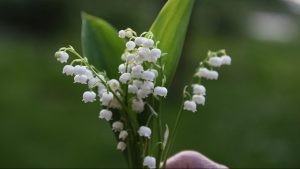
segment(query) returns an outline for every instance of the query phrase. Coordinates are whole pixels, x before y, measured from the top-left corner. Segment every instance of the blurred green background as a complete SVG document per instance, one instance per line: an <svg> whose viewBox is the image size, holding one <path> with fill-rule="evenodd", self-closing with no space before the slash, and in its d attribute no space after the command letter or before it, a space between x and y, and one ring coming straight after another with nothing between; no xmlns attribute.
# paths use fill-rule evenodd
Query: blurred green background
<svg viewBox="0 0 300 169"><path fill-rule="evenodd" d="M197 114L185 113L173 153L186 149L196 150L219 162L235 168L252 167L285 168L300 167L300 65L300 19L300 0L228 0L224 1L214 0L197 0L195 5L183 53L175 79L164 107L165 118L171 126L179 104L182 89L197 65L199 60L205 57L207 50L225 48L233 59L233 66L221 68L219 81L205 81L207 89L207 104ZM1 72L0 93L0 167L48 167L90 167L126 167L120 152L115 150L116 143L108 125L98 119L99 104L84 104L81 99L85 86L74 85L72 79L61 74L62 65L54 59L53 54L59 48L70 44L80 50L80 33L81 25L80 12L84 11L106 19L118 29L130 27L140 32L147 30L165 2L156 0L80 0L0 0L0 68Z"/></svg>

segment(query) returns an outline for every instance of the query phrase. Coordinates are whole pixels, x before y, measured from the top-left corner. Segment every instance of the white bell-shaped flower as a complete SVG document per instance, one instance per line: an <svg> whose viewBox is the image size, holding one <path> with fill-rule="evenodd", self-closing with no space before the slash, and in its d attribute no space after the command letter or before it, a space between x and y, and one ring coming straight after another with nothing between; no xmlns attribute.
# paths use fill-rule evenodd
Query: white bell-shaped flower
<svg viewBox="0 0 300 169"><path fill-rule="evenodd" d="M145 166L149 168L150 169L155 169L156 167L156 159L154 157L150 156L146 156L144 159L143 164L143 166Z"/></svg>
<svg viewBox="0 0 300 169"><path fill-rule="evenodd" d="M125 130L122 130L119 135L119 139L124 140L127 138L128 134L129 133Z"/></svg>
<svg viewBox="0 0 300 169"><path fill-rule="evenodd" d="M148 48L152 48L154 44L154 41L151 39L145 39L144 44L143 42L143 46Z"/></svg>
<svg viewBox="0 0 300 169"><path fill-rule="evenodd" d="M59 62L64 63L66 63L69 58L69 56L67 52L63 51L59 51L55 53L55 56Z"/></svg>
<svg viewBox="0 0 300 169"><path fill-rule="evenodd" d="M222 65L231 65L231 57L227 55L223 55L225 56L221 56L222 61Z"/></svg>
<svg viewBox="0 0 300 169"><path fill-rule="evenodd" d="M136 94L138 90L137 86L133 85L128 85L128 93L135 94Z"/></svg>
<svg viewBox="0 0 300 169"><path fill-rule="evenodd" d="M147 38L141 37L137 37L135 40L135 44L139 46L142 46L144 43L146 39Z"/></svg>
<svg viewBox="0 0 300 169"><path fill-rule="evenodd" d="M123 130L124 126L125 125L121 122L119 121L117 121L113 123L112 126L112 130L115 132L119 132Z"/></svg>
<svg viewBox="0 0 300 169"><path fill-rule="evenodd" d="M200 67L195 75L196 76L200 77L201 79L202 77L207 78L208 77L209 71L207 68L203 67L201 67L201 69Z"/></svg>
<svg viewBox="0 0 300 169"><path fill-rule="evenodd" d="M94 78L90 78L88 82L89 89L90 87L91 89L97 86L101 83L100 79L97 77L92 77Z"/></svg>
<svg viewBox="0 0 300 169"><path fill-rule="evenodd" d="M115 79L112 79L107 82L111 89L112 90L115 92L116 91L120 89L120 85L119 81Z"/></svg>
<svg viewBox="0 0 300 169"><path fill-rule="evenodd" d="M74 73L74 67L70 65L65 65L63 69L63 73L67 75L68 76L72 76Z"/></svg>
<svg viewBox="0 0 300 169"><path fill-rule="evenodd" d="M135 65L137 66L133 66L131 70L131 73L132 77L136 78L140 78L144 69L143 66L139 65Z"/></svg>
<svg viewBox="0 0 300 169"><path fill-rule="evenodd" d="M126 48L129 50L133 50L136 46L136 44L132 41L128 41L126 44Z"/></svg>
<svg viewBox="0 0 300 169"><path fill-rule="evenodd" d="M134 85L138 88L142 88L140 87L144 84L143 81L139 80L133 80L133 85Z"/></svg>
<svg viewBox="0 0 300 169"><path fill-rule="evenodd" d="M145 47L139 47L138 49L138 53L137 51L138 55L145 57L149 55L150 51L150 49Z"/></svg>
<svg viewBox="0 0 300 169"><path fill-rule="evenodd" d="M101 99L100 100L102 103L102 105L107 106L108 106L110 102L111 102L113 98L113 94L110 92L104 92L102 95Z"/></svg>
<svg viewBox="0 0 300 169"><path fill-rule="evenodd" d="M219 75L217 71L212 70L211 69L208 73L206 78L210 80L217 80Z"/></svg>
<svg viewBox="0 0 300 169"><path fill-rule="evenodd" d="M89 102L93 102L96 101L96 93L92 91L88 91L84 92L83 96L83 100L85 103Z"/></svg>
<svg viewBox="0 0 300 169"><path fill-rule="evenodd" d="M126 143L125 143L121 141L117 144L117 150L124 151L125 150L127 146Z"/></svg>
<svg viewBox="0 0 300 169"><path fill-rule="evenodd" d="M145 126L141 126L138 131L138 133L140 136L150 138L151 134L151 129L150 128Z"/></svg>
<svg viewBox="0 0 300 169"><path fill-rule="evenodd" d="M158 58L161 56L161 50L157 48L155 48L151 50L150 53L151 56Z"/></svg>
<svg viewBox="0 0 300 169"><path fill-rule="evenodd" d="M124 73L120 76L119 80L121 83L126 84L131 78L131 74L129 73Z"/></svg>
<svg viewBox="0 0 300 169"><path fill-rule="evenodd" d="M193 94L206 95L206 88L202 85L197 84L193 84Z"/></svg>
<svg viewBox="0 0 300 169"><path fill-rule="evenodd" d="M214 56L216 57L210 57L207 62L208 64L214 67L220 67L222 64L222 59L220 57Z"/></svg>
<svg viewBox="0 0 300 169"><path fill-rule="evenodd" d="M127 33L123 30L121 30L118 32L118 36L121 38L125 38L126 34Z"/></svg>
<svg viewBox="0 0 300 169"><path fill-rule="evenodd" d="M198 111L196 109L197 106L195 102L193 101L185 101L184 104L184 108L182 109L189 111L194 112Z"/></svg>
<svg viewBox="0 0 300 169"><path fill-rule="evenodd" d="M154 95L163 96L161 97L166 97L168 92L168 90L164 87L158 87L160 86L154 88Z"/></svg>
<svg viewBox="0 0 300 169"><path fill-rule="evenodd" d="M103 93L107 92L107 90L104 84L100 83L99 83L97 87L98 91L98 94L100 98L102 97Z"/></svg>
<svg viewBox="0 0 300 169"><path fill-rule="evenodd" d="M139 89L137 92L137 97L140 99L144 99L148 97L151 93L152 92L151 89L147 90L148 89Z"/></svg>
<svg viewBox="0 0 300 169"><path fill-rule="evenodd" d="M122 106L118 100L119 99L113 98L109 104L108 107L114 109L121 109Z"/></svg>
<svg viewBox="0 0 300 169"><path fill-rule="evenodd" d="M110 121L112 118L112 112L110 110L104 109L100 111L99 116L100 119L105 119L106 121Z"/></svg>
<svg viewBox="0 0 300 169"><path fill-rule="evenodd" d="M196 104L200 105L204 105L205 103L205 97L202 95L193 95L192 99Z"/></svg>
<svg viewBox="0 0 300 169"><path fill-rule="evenodd" d="M93 78L94 76L93 77L93 72L91 70L87 69L85 73L85 74L88 78L89 79Z"/></svg>
<svg viewBox="0 0 300 169"><path fill-rule="evenodd" d="M133 99L132 104L132 110L137 113L140 113L144 111L144 108L145 104L142 99Z"/></svg>
<svg viewBox="0 0 300 169"><path fill-rule="evenodd" d="M133 35L131 31L126 31L125 35L127 38L131 38Z"/></svg>
<svg viewBox="0 0 300 169"><path fill-rule="evenodd" d="M120 74L121 73L125 73L126 71L126 65L124 64L120 64L118 68Z"/></svg>
<svg viewBox="0 0 300 169"><path fill-rule="evenodd" d="M144 71L142 74L142 79L150 81L154 81L155 77L155 73L152 72L152 71L146 70L148 71Z"/></svg>
<svg viewBox="0 0 300 169"><path fill-rule="evenodd" d="M76 75L74 78L74 83L87 84L88 78L86 75Z"/></svg>
<svg viewBox="0 0 300 169"><path fill-rule="evenodd" d="M144 81L141 87L139 87L143 90L148 90L148 91L153 89L154 87L154 83L151 81Z"/></svg>
<svg viewBox="0 0 300 169"><path fill-rule="evenodd" d="M74 73L77 75L85 75L87 70L85 66L76 65L74 68Z"/></svg>

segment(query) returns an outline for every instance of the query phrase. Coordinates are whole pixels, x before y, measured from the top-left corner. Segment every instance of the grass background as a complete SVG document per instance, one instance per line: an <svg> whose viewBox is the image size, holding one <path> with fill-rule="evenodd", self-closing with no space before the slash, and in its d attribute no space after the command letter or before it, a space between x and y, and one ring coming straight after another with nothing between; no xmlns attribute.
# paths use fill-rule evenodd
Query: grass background
<svg viewBox="0 0 300 169"><path fill-rule="evenodd" d="M53 58L53 54L59 47L71 44L80 50L80 12L84 11L106 19L119 29L131 27L139 32L147 30L165 1L129 0L131 1L115 0L108 1L100 0L73 1L69 0L0 0L0 67L1 73L0 94L0 167L51 167L126 167L125 163L120 153L115 150L116 143L108 125L98 119L99 103L85 104L80 100L85 87L73 84L72 78L67 78L61 74L62 65ZM188 75L193 73L198 61L205 57L207 50L225 48L234 60L232 66L221 68L219 81L206 81L207 91L207 104L197 114L185 113L173 153L187 148L199 151L219 162L235 168L252 167L261 167L284 168L299 167L300 142L300 99L299 32L293 40L286 43L254 40L247 32L247 17L254 11L273 12L285 14L297 20L299 15L292 13L283 1L252 0L254 1L238 0L219 1L215 0L197 0L195 6L183 53L175 79L164 107L165 118L170 126L177 111L183 86L188 80Z"/></svg>

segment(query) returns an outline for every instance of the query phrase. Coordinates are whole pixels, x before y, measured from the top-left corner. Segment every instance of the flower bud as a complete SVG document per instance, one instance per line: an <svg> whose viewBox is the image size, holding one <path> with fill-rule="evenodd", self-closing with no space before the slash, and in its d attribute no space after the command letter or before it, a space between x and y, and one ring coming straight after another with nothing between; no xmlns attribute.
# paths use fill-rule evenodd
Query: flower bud
<svg viewBox="0 0 300 169"><path fill-rule="evenodd" d="M118 121L117 121L113 123L112 126L112 130L115 132L119 132L123 130L124 126L122 122Z"/></svg>
<svg viewBox="0 0 300 169"><path fill-rule="evenodd" d="M144 111L144 108L145 104L142 99L134 99L132 102L132 110L137 113L140 113Z"/></svg>
<svg viewBox="0 0 300 169"><path fill-rule="evenodd" d="M127 38L131 38L133 35L131 31L126 31L125 35Z"/></svg>
<svg viewBox="0 0 300 169"><path fill-rule="evenodd" d="M117 144L117 150L124 151L125 150L127 146L126 143L125 143L121 141Z"/></svg>
<svg viewBox="0 0 300 169"><path fill-rule="evenodd" d="M121 30L118 32L118 36L121 38L125 38L126 34L127 33L123 30Z"/></svg>
<svg viewBox="0 0 300 169"><path fill-rule="evenodd" d="M127 138L128 134L129 133L125 130L122 130L119 135L119 139L124 140Z"/></svg>

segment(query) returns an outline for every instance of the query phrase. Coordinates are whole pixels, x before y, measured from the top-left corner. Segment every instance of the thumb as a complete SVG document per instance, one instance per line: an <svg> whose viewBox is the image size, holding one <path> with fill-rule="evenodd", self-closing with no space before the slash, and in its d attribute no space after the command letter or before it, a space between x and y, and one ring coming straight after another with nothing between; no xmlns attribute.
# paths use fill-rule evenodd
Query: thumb
<svg viewBox="0 0 300 169"><path fill-rule="evenodd" d="M195 151L182 151L173 156L168 159L166 164L166 168L170 169L173 168L208 168L212 169L213 168L224 169L228 169L228 167L224 165L219 164L211 160L205 156Z"/></svg>

